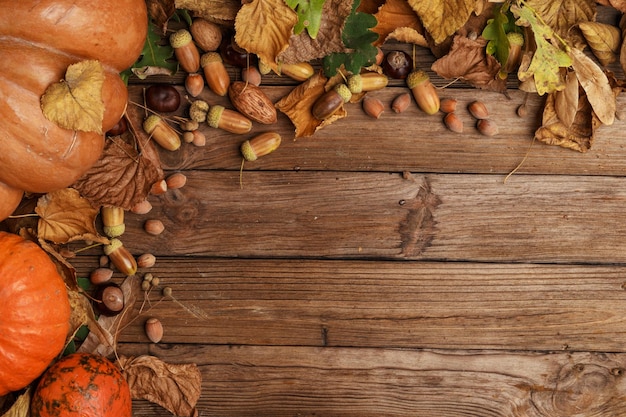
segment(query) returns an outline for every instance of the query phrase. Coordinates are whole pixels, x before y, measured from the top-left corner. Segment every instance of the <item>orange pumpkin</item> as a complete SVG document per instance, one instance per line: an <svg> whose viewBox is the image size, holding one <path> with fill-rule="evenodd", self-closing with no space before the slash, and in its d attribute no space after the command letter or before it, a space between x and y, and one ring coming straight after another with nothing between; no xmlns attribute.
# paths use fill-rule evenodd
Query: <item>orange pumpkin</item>
<svg viewBox="0 0 626 417"><path fill-rule="evenodd" d="M38 193L44 193L69 186L93 165L100 156L104 145L104 136L96 133L63 129L47 119L42 113L40 99L47 87L63 78L69 65L84 60L97 60L104 66L106 75L102 90L105 111L102 129L105 133L118 122L126 108L129 93L118 74L132 65L140 54L146 39L148 21L145 0L4 0L0 0L0 52L4 58L0 62L0 148L0 182L13 191L11 195L15 196L20 190ZM0 221L15 208L14 199L0 200Z"/></svg>
<svg viewBox="0 0 626 417"><path fill-rule="evenodd" d="M132 417L132 404L130 390L126 380L116 366L103 356L89 353L75 353L64 357L49 368L42 377L32 397L30 412L32 417Z"/></svg>
<svg viewBox="0 0 626 417"><path fill-rule="evenodd" d="M47 254L36 244L17 235L0 231L0 396L25 387L41 374L64 347L69 330L70 307L65 284L56 267Z"/></svg>

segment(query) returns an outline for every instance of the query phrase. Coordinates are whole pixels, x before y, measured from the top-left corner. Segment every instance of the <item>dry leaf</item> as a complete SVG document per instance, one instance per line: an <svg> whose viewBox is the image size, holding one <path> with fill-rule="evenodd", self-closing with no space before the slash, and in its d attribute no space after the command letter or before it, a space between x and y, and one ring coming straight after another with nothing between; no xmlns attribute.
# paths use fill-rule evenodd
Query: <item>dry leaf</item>
<svg viewBox="0 0 626 417"><path fill-rule="evenodd" d="M596 16L596 0L561 0L557 1L535 0L524 0L524 6L534 11L538 17L556 33L560 36L565 39L569 38L571 28L582 22L594 21Z"/></svg>
<svg viewBox="0 0 626 417"><path fill-rule="evenodd" d="M408 0L408 3L420 18L425 28L433 39L436 44L444 42L448 37L452 35L467 22L476 5L476 0Z"/></svg>
<svg viewBox="0 0 626 417"><path fill-rule="evenodd" d="M567 127L559 120L555 107L555 93L548 93L544 109L542 126L535 133L535 138L540 141L550 145L556 145L581 152L585 152L589 150L593 143L595 130L600 125L600 121L595 117L583 90L581 90L579 96L578 110L571 126Z"/></svg>
<svg viewBox="0 0 626 417"><path fill-rule="evenodd" d="M109 240L99 235L95 226L95 220L99 211L90 204L88 200L80 196L77 190L70 188L66 188L46 194L39 198L35 211L39 215L38 230L38 238L58 244L66 243L77 240L90 240L105 243Z"/></svg>
<svg viewBox="0 0 626 417"><path fill-rule="evenodd" d="M134 205L144 200L148 195L153 184L164 177L157 151L154 148L152 141L137 140L137 146L126 141L135 141L130 132L127 136L108 138L102 156L73 186L95 206L117 206L128 210ZM141 144L142 152L136 148Z"/></svg>
<svg viewBox="0 0 626 417"><path fill-rule="evenodd" d="M318 130L347 115L346 111L343 107L338 110L329 118L323 121L316 119L311 113L311 109L316 100L326 91L327 78L320 72L319 72L300 85L296 87L287 95L282 98L275 104L276 108L288 116L295 127L295 138L312 136Z"/></svg>
<svg viewBox="0 0 626 417"><path fill-rule="evenodd" d="M565 77L565 87L563 90L555 92L555 110L559 119L568 129L574 121L575 116L578 110L579 100L579 84L576 75L573 71L568 71Z"/></svg>
<svg viewBox="0 0 626 417"><path fill-rule="evenodd" d="M439 75L444 78L451 79L460 79L476 87L492 91L501 92L506 91L506 80L498 76L501 66L493 56L486 54L485 49L487 41L482 37L472 40L464 36L456 35L453 44L448 54L434 62L431 68Z"/></svg>
<svg viewBox="0 0 626 417"><path fill-rule="evenodd" d="M320 59L332 53L346 52L346 49L342 41L341 32L346 19L351 13L352 2L343 0L325 0L322 11L321 26L315 39L311 38L305 30L298 35L292 35L289 40L289 45L287 49L280 54L278 60L285 63L291 63L308 62L315 59Z"/></svg>
<svg viewBox="0 0 626 417"><path fill-rule="evenodd" d="M599 120L604 124L610 125L614 122L616 109L616 100L612 88L606 75L598 65L581 51L575 48L570 48L569 53L572 59L572 66L580 84L585 91L587 98Z"/></svg>
<svg viewBox="0 0 626 417"><path fill-rule="evenodd" d="M192 12L194 16L198 16L210 21L222 24L232 24L241 5L241 0L213 0L209 1L197 0L175 0L175 5L177 9L184 9Z"/></svg>
<svg viewBox="0 0 626 417"><path fill-rule="evenodd" d="M599 4L601 4L612 7L623 13L626 13L626 0L605 0L601 1L598 1Z"/></svg>
<svg viewBox="0 0 626 417"><path fill-rule="evenodd" d="M146 3L149 15L154 23L156 27L160 28L163 35L167 34L167 25L170 18L175 14L176 10L175 1L173 0L146 0Z"/></svg>
<svg viewBox="0 0 626 417"><path fill-rule="evenodd" d="M41 98L41 105L43 113L47 119L66 129L93 132L102 134L102 123L104 115L104 103L102 97L102 88L105 77L104 69L101 63L95 60L89 60L70 65L66 70L65 79L48 87Z"/></svg>
<svg viewBox="0 0 626 417"><path fill-rule="evenodd" d="M268 64L274 71L278 72L277 57L288 47L293 28L298 21L297 13L293 10L282 0L252 0L242 6L237 15L235 22L235 40L237 44L248 52L257 54L261 61Z"/></svg>
<svg viewBox="0 0 626 417"><path fill-rule="evenodd" d="M596 56L601 64L605 66L617 60L621 45L621 31L615 26L603 23L595 22L581 22L578 26L581 30L594 55Z"/></svg>
<svg viewBox="0 0 626 417"><path fill-rule="evenodd" d="M4 413L1 417L30 417L30 409L31 391L30 386L17 398L9 410Z"/></svg>
<svg viewBox="0 0 626 417"><path fill-rule="evenodd" d="M405 0L387 0L380 8L375 15L378 24L371 30L379 34L379 40L374 44L379 45L390 39L394 39L403 42L408 42L427 47L428 43L423 35L424 29L415 12Z"/></svg>
<svg viewBox="0 0 626 417"><path fill-rule="evenodd" d="M148 400L161 406L177 416L193 416L197 402L201 393L201 374L196 364L168 364L156 357L147 355L136 357L120 357L118 363L130 387L132 398Z"/></svg>

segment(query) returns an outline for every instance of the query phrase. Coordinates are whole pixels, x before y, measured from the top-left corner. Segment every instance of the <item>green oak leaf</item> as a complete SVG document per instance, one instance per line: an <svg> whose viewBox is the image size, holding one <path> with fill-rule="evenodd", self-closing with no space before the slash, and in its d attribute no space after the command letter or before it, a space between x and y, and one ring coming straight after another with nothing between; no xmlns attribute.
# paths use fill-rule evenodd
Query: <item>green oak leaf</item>
<svg viewBox="0 0 626 417"><path fill-rule="evenodd" d="M305 28L312 39L316 38L321 25L322 11L325 0L287 0L286 4L295 11L298 13L298 22L294 27L294 34L298 36Z"/></svg>
<svg viewBox="0 0 626 417"><path fill-rule="evenodd" d="M503 12L503 8L501 5L494 8L494 17L488 21L482 33L482 37L488 40L486 51L488 54L492 55L503 65L507 62L509 51L509 42L506 33L505 27L509 21L507 15Z"/></svg>
<svg viewBox="0 0 626 417"><path fill-rule="evenodd" d="M372 65L375 61L377 50L373 43L378 40L378 34L370 30L377 25L377 20L373 15L356 11L360 3L360 0L355 0L353 4L351 13L346 20L342 33L342 40L346 48L352 52L333 53L325 57L323 61L323 66L325 74L330 77L336 74L342 63L346 70L352 73L359 73L362 67Z"/></svg>
<svg viewBox="0 0 626 417"><path fill-rule="evenodd" d="M168 43L164 45L159 31L153 23L149 21L149 29L143 49L137 61L128 69L120 74L123 80L127 82L129 77L133 74L141 79L145 79L152 72L156 72L170 74L174 74L177 70L178 64L176 60L172 59L174 55L174 50Z"/></svg>

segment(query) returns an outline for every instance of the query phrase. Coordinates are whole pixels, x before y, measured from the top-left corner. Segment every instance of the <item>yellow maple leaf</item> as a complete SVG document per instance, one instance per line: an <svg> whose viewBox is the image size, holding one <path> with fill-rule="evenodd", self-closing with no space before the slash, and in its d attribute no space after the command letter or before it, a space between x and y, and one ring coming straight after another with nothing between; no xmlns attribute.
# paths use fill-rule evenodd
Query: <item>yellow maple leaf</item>
<svg viewBox="0 0 626 417"><path fill-rule="evenodd" d="M432 37L436 44L440 44L453 34L460 28L464 26L477 4L476 0L407 0L410 5L420 18L425 28Z"/></svg>
<svg viewBox="0 0 626 417"><path fill-rule="evenodd" d="M68 66L64 79L48 87L41 98L41 106L43 113L47 119L66 129L102 133L102 124L105 108L102 96L102 88L105 77L104 69L101 63L95 60L88 60L79 62Z"/></svg>
<svg viewBox="0 0 626 417"><path fill-rule="evenodd" d="M297 13L293 10L282 0L252 0L241 7L235 19L235 40L238 45L250 53L254 53L258 55L261 61L269 65L274 71L279 72L276 57L289 47L289 40L293 32L293 28L298 21Z"/></svg>

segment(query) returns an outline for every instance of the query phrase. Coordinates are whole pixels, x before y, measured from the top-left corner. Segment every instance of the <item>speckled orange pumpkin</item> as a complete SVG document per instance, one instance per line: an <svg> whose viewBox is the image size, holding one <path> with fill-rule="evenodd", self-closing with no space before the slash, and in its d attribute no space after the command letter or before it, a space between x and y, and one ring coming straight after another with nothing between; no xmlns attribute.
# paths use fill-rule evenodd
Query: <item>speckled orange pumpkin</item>
<svg viewBox="0 0 626 417"><path fill-rule="evenodd" d="M42 373L63 348L69 331L70 306L64 281L49 257L39 246L16 235L0 231L0 396L25 387Z"/></svg>
<svg viewBox="0 0 626 417"><path fill-rule="evenodd" d="M47 370L42 377L33 395L30 409L31 417L132 417L132 404L129 386L118 368L111 362L101 355L86 353L74 353L62 358Z"/></svg>

